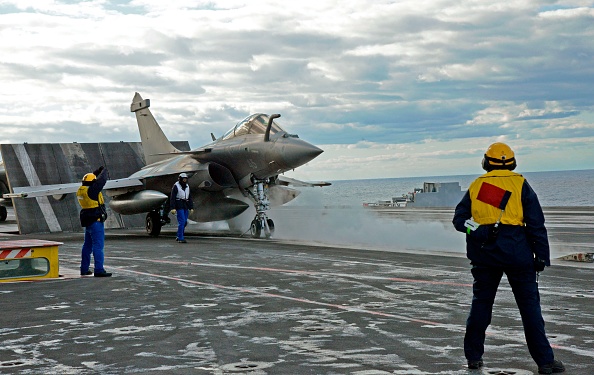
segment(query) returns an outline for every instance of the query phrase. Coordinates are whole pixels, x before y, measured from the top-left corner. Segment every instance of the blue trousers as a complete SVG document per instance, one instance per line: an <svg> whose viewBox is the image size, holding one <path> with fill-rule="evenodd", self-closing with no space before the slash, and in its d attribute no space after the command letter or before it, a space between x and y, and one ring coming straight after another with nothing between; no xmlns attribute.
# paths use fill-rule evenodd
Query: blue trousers
<svg viewBox="0 0 594 375"><path fill-rule="evenodd" d="M82 248L81 273L85 273L89 270L92 253L94 260L94 273L100 273L105 272L104 267L104 222L97 221L85 228L85 239Z"/></svg>
<svg viewBox="0 0 594 375"><path fill-rule="evenodd" d="M180 240L184 240L184 233L187 222L189 211L188 209L179 209L177 210L176 211L176 217L178 222L177 239Z"/></svg>
<svg viewBox="0 0 594 375"><path fill-rule="evenodd" d="M536 280L536 272L531 268L514 269L474 266L471 271L474 278L473 287L473 295L471 309L466 324L466 333L464 339L464 349L467 360L472 361L481 359L484 352L485 332L491 321L493 305L497 289L504 272L512 289L521 317L528 349L534 361L539 366L553 362L554 358L553 352L545 333L545 324L542 317L538 287Z"/></svg>

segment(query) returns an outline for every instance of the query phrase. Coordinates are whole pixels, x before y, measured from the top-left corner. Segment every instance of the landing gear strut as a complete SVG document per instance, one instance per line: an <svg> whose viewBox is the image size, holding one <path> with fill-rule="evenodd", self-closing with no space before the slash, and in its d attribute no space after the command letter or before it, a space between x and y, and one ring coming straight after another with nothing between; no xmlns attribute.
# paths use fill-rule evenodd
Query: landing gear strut
<svg viewBox="0 0 594 375"><path fill-rule="evenodd" d="M274 233L274 223L272 219L268 218L266 212L269 208L268 191L267 185L270 181L267 179L262 180L258 179L254 179L254 184L253 191L247 190L255 202L256 214L255 218L251 221L250 231L253 238L260 238L263 229L266 238L270 238Z"/></svg>
<svg viewBox="0 0 594 375"><path fill-rule="evenodd" d="M145 226L147 233L151 236L156 237L160 234L162 226L170 222L169 216L165 213L163 208L159 209L148 212L146 217Z"/></svg>

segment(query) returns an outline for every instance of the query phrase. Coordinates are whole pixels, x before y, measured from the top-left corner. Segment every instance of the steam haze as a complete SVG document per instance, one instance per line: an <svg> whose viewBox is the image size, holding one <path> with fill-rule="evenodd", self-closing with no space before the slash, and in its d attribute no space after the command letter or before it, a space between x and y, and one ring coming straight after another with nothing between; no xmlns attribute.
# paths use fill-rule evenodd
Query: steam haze
<svg viewBox="0 0 594 375"><path fill-rule="evenodd" d="M314 190L310 194L303 192L292 206L272 208L269 216L278 224L273 238L278 239L329 245L351 246L359 248L395 251L413 251L418 250L428 251L465 252L464 236L456 231L451 224L435 220L429 221L411 221L390 217L382 217L372 210L361 207L324 207L321 203L319 195Z"/></svg>

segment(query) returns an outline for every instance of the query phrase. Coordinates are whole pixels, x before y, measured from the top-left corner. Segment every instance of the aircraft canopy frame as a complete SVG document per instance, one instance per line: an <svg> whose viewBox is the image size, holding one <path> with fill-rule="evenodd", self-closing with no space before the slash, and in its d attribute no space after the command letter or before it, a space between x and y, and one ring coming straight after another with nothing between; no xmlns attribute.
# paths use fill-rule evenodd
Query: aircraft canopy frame
<svg viewBox="0 0 594 375"><path fill-rule="evenodd" d="M261 113L257 113L249 116L239 122L231 129L223 135L223 139L229 139L248 134L259 134L264 135L267 127L270 116ZM282 132L286 133L274 120L270 132L270 136Z"/></svg>

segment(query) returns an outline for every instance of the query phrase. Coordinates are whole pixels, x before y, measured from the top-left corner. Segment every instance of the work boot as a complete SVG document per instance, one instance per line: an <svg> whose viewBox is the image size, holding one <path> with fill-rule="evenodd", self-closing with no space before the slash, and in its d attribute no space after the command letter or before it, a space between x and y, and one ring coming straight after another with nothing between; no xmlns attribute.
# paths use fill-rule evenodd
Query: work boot
<svg viewBox="0 0 594 375"><path fill-rule="evenodd" d="M96 272L94 273L94 277L111 277L112 275L112 273L109 273L105 271L101 272L98 272L100 273Z"/></svg>
<svg viewBox="0 0 594 375"><path fill-rule="evenodd" d="M81 276L88 276L93 274L93 271L89 270L85 272L81 272Z"/></svg>
<svg viewBox="0 0 594 375"><path fill-rule="evenodd" d="M178 238L177 242L180 243L186 243L188 242L184 239L180 240Z"/></svg>
<svg viewBox="0 0 594 375"><path fill-rule="evenodd" d="M471 369L478 369L484 366L484 363L482 358L478 360L469 360L468 363L468 368Z"/></svg>
<svg viewBox="0 0 594 375"><path fill-rule="evenodd" d="M562 362L558 360L554 360L553 362L542 366L539 366L538 370L539 374L545 374L560 373L565 372L565 368Z"/></svg>

